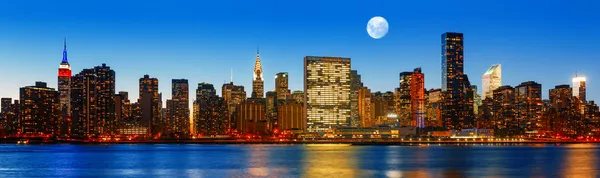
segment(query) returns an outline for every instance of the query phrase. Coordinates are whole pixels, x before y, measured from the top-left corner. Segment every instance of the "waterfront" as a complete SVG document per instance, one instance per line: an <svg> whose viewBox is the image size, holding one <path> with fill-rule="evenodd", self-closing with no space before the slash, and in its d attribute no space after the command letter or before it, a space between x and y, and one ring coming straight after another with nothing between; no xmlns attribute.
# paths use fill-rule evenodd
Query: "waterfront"
<svg viewBox="0 0 600 178"><path fill-rule="evenodd" d="M48 145L24 145L2 144L0 148L0 177L178 177L594 177L598 177L600 147L595 144L573 144L481 145L458 146L454 145L388 146L358 146L322 144L308 145L218 145L192 144L137 144L91 145L54 144Z"/></svg>

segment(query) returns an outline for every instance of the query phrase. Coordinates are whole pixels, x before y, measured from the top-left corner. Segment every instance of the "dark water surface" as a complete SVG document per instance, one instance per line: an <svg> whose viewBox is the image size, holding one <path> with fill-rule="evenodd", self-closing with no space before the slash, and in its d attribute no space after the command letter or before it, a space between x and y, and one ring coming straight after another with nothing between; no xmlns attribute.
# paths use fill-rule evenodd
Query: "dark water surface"
<svg viewBox="0 0 600 178"><path fill-rule="evenodd" d="M494 146L484 145L456 146L445 145L417 146L351 146L329 145L186 145L169 144L99 145L70 145L66 144L48 145L28 145L22 146L6 144L0 146L0 177L319 177L344 177L522 177L599 177L600 161L600 146L590 144L556 145L530 145Z"/></svg>

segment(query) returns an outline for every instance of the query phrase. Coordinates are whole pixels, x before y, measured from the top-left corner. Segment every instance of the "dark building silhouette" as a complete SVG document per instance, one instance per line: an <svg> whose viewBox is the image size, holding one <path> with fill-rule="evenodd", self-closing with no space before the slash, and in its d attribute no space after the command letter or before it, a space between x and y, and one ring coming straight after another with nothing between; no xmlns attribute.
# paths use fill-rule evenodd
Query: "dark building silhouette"
<svg viewBox="0 0 600 178"><path fill-rule="evenodd" d="M178 133L184 135L190 135L189 104L189 87L187 79L172 79L172 96L171 103L172 101L171 116L171 120L169 121L169 125L175 133ZM167 110L170 108L167 105Z"/></svg>
<svg viewBox="0 0 600 178"><path fill-rule="evenodd" d="M226 101L222 98L216 95L216 92L213 85L208 83L199 83L196 92L196 99L194 103L194 130L195 134L203 136L212 136L226 134L228 130L229 119L228 114L228 107Z"/></svg>

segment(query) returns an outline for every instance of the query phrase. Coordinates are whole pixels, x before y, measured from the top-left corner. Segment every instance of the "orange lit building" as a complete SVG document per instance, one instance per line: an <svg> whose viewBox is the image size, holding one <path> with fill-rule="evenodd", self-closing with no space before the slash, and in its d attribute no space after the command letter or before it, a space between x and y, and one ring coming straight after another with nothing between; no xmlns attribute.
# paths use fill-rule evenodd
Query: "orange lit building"
<svg viewBox="0 0 600 178"><path fill-rule="evenodd" d="M425 94L424 81L424 75L421 71L421 68L416 68L412 74L410 80L411 80L410 85L410 92L411 100L410 98L411 106L412 124L410 125L420 128L425 128L425 97L424 92Z"/></svg>
<svg viewBox="0 0 600 178"><path fill-rule="evenodd" d="M266 110L264 100L258 99L249 99L244 102L240 104L236 107L235 117L236 119L236 128L238 132L244 133L261 134L265 134L269 132L267 125L268 123L266 117Z"/></svg>
<svg viewBox="0 0 600 178"><path fill-rule="evenodd" d="M36 82L35 86L29 86L20 88L20 126L19 131L21 136L45 136L58 135L59 131L58 126L60 107L59 93L53 88L48 88L45 82Z"/></svg>
<svg viewBox="0 0 600 178"><path fill-rule="evenodd" d="M279 129L282 130L287 130L298 129L302 130L305 127L304 124L302 116L303 116L303 104L301 103L296 102L293 100L289 100L277 106L278 107L277 112L277 116L279 123Z"/></svg>

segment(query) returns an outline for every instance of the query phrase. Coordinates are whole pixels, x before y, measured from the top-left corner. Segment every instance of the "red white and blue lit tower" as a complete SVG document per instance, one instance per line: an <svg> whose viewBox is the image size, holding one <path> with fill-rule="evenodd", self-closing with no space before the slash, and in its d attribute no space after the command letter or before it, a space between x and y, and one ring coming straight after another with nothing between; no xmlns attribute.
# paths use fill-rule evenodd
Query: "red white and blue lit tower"
<svg viewBox="0 0 600 178"><path fill-rule="evenodd" d="M71 71L70 65L68 62L67 55L66 42L66 38L64 41L64 45L62 61L59 67L58 74L58 88L60 100L61 117L59 125L60 129L61 135L68 134L69 132L68 125L69 127L70 113L70 101L71 95L70 97Z"/></svg>

